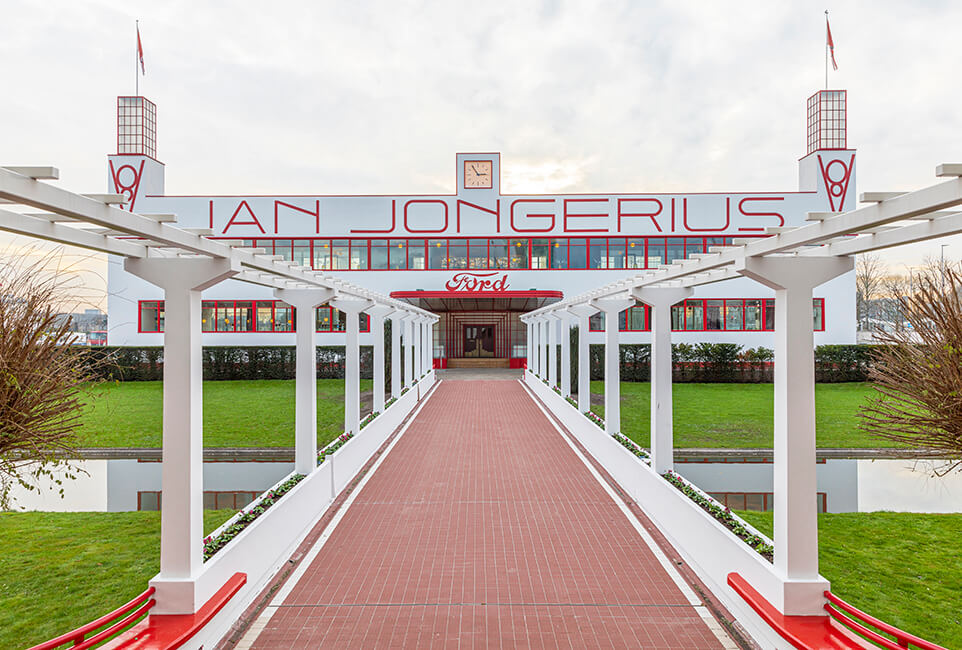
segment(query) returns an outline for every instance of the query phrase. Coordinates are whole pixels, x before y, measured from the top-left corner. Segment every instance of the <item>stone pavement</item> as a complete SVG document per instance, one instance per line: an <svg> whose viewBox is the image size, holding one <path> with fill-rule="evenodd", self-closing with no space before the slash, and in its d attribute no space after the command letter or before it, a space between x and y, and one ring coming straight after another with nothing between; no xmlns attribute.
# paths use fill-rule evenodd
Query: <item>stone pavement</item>
<svg viewBox="0 0 962 650"><path fill-rule="evenodd" d="M708 648L735 647L687 588L683 592L622 511L517 381L444 381L358 492L325 542L260 615L240 645L258 648L517 647Z"/></svg>

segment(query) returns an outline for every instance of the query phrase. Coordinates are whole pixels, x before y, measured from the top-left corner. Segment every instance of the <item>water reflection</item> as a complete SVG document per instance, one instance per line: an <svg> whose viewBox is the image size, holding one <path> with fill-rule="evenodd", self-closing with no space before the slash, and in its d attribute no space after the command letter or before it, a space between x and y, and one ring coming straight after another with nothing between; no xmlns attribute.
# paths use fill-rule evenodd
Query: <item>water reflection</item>
<svg viewBox="0 0 962 650"><path fill-rule="evenodd" d="M942 461L829 459L818 462L817 469L819 511L829 512L866 512L884 510L903 512L962 512L962 471L935 478L932 470L946 464ZM110 511L155 510L160 506L161 466L160 462L129 459L75 461L75 465L84 472L76 480L64 482L65 498L61 499L56 486L50 482L41 494L14 490L15 509L58 511ZM770 459L732 457L723 459L679 459L675 470L733 509L767 510L773 507L773 467ZM205 508L240 508L293 470L292 462L204 462Z"/></svg>

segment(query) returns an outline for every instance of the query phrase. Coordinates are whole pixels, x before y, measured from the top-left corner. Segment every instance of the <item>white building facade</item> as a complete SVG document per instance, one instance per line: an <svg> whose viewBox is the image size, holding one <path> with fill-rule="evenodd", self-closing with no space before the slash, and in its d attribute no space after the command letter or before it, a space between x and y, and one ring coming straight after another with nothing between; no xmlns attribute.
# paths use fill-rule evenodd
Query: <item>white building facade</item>
<svg viewBox="0 0 962 650"><path fill-rule="evenodd" d="M855 151L847 147L846 92L820 91L808 99L807 154L798 161L798 190L719 193L503 194L500 187L502 157L496 153L457 153L453 194L440 195L278 195L184 196L165 193L164 165L156 160L156 107L143 97L118 98L118 153L109 157L109 190L127 196L129 209L142 214L176 214L178 227L199 229L212 238L234 240L417 305L442 316L434 331L433 357L436 368L478 364L522 367L526 357L526 329L518 316L545 304L723 245L737 243L803 224L810 213L832 213L855 208ZM704 286L671 311L674 343L729 342L749 347L774 347L774 293L751 280L742 277ZM228 279L203 293L203 345L294 345L292 308L274 298L271 290ZM109 345L161 346L165 307L160 290L124 271L119 259L110 259L108 286ZM851 271L819 287L812 310L816 344L855 343L855 277ZM621 343L648 343L650 314L641 303L620 314ZM344 317L331 307L320 307L315 317L319 345L344 345ZM592 320L591 343L603 343L603 323L599 313ZM361 333L361 345L371 345L371 333Z"/></svg>

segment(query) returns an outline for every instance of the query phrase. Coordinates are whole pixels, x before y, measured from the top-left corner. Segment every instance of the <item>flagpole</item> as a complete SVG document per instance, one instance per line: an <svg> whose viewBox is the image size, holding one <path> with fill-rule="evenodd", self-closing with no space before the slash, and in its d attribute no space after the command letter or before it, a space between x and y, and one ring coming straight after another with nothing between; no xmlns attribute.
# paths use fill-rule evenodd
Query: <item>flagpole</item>
<svg viewBox="0 0 962 650"><path fill-rule="evenodd" d="M139 96L139 54L138 49L135 45L135 96ZM139 38L139 20L135 20L135 24L138 36ZM827 66L826 68L826 76L827 74Z"/></svg>
<svg viewBox="0 0 962 650"><path fill-rule="evenodd" d="M828 43L827 36L828 32L826 30L826 41L824 46L825 52L825 90L829 89L828 88ZM825 10L826 22L826 29L828 29L828 10Z"/></svg>

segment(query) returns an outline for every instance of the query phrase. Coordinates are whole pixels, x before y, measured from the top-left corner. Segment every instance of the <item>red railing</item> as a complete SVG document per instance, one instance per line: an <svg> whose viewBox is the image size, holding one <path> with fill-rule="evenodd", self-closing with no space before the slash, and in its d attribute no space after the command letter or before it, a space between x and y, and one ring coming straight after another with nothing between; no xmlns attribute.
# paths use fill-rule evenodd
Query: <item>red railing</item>
<svg viewBox="0 0 962 650"><path fill-rule="evenodd" d="M155 600L150 598L155 591L155 587L151 587L144 592L123 606L100 618L61 636L30 648L30 650L50 650L71 643L70 650L80 650L92 647L110 638L134 624L155 605ZM84 638L89 634L102 627L112 623L109 627L89 638Z"/></svg>
<svg viewBox="0 0 962 650"><path fill-rule="evenodd" d="M825 609L833 619L874 643L890 650L901 650L912 647L916 647L925 650L946 650L945 648L905 632L869 615L850 605L830 592L825 590L824 595L829 602L824 605ZM872 626L879 631L894 637L894 641L883 636L877 632L870 629L865 625Z"/></svg>

